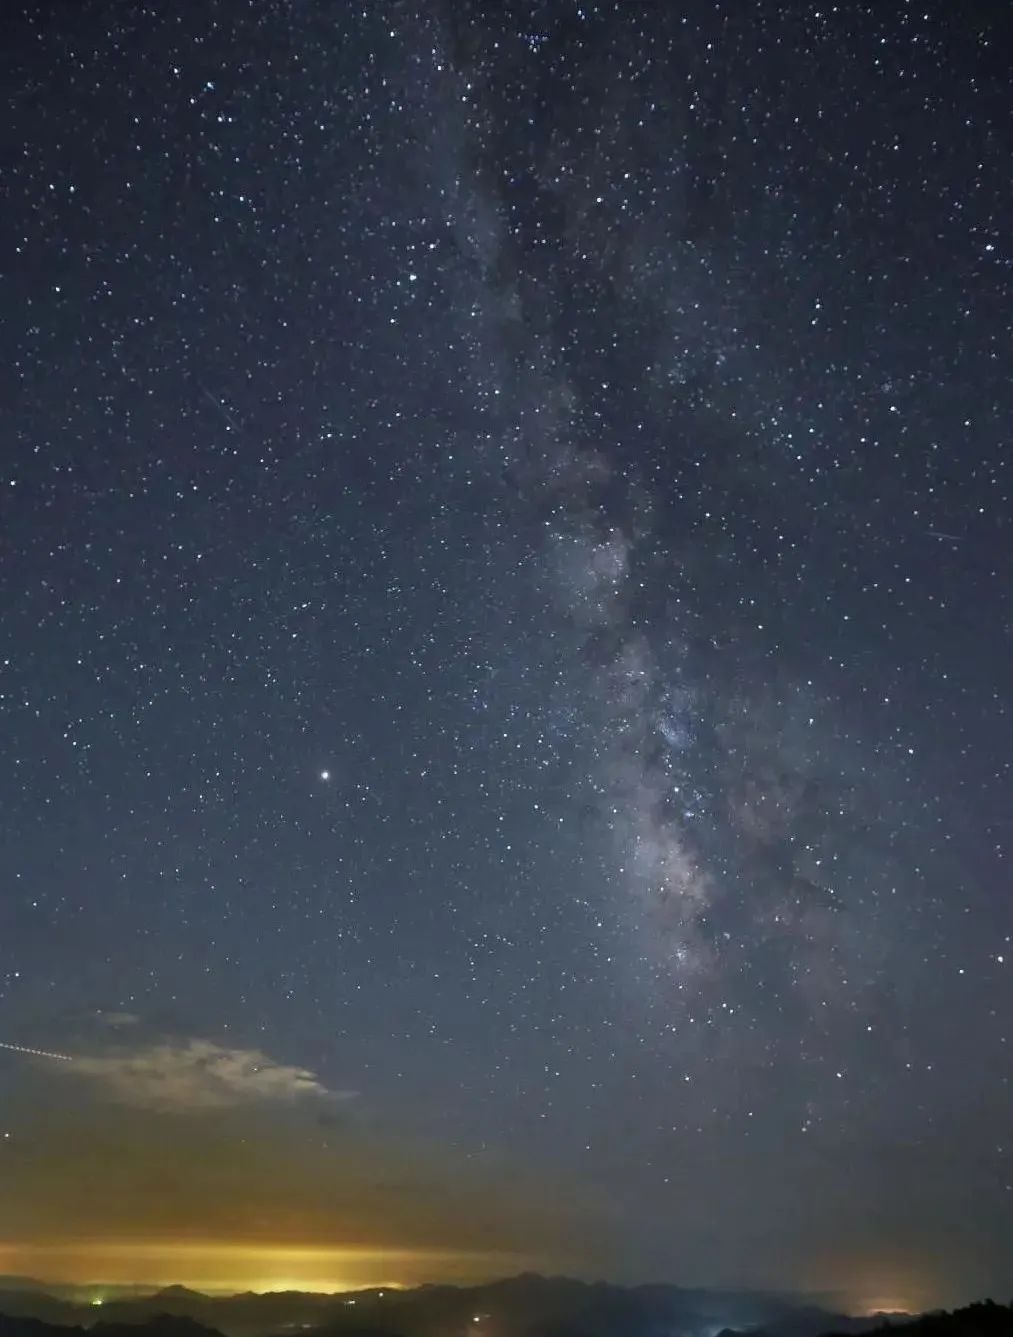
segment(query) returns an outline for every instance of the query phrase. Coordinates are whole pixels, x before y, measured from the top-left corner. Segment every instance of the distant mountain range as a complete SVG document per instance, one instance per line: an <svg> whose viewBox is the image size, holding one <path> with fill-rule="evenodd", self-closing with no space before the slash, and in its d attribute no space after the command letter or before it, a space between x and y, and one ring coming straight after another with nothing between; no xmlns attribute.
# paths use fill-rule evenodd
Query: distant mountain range
<svg viewBox="0 0 1013 1337"><path fill-rule="evenodd" d="M708 1291L663 1285L628 1287L527 1275L471 1287L429 1285L410 1290L369 1290L337 1294L298 1292L245 1293L225 1296L207 1295L176 1285L164 1289L54 1286L28 1278L0 1278L0 1337L67 1337L66 1332L16 1326L15 1321L31 1320L44 1325L91 1329L95 1337L207 1337L208 1332L229 1337L284 1337L312 1330L312 1337L361 1337L365 1332L392 1337L712 1337L724 1332L762 1332L764 1337L816 1337L832 1331L843 1336L872 1331L881 1318L854 1318L809 1305L797 1298L751 1292Z"/></svg>
<svg viewBox="0 0 1013 1337"><path fill-rule="evenodd" d="M442 1331L449 1337L596 1337L688 1337L795 1337L802 1333L841 1337L858 1331L885 1337L1012 1337L1013 1308L986 1301L954 1312L912 1317L898 1315L868 1319L837 1319L830 1328L809 1326L826 1322L825 1311L800 1307L743 1328L715 1327L702 1313L721 1298L721 1293L689 1292L673 1287L625 1288L521 1277L487 1286L469 1288L425 1287L409 1292L358 1292L342 1297L300 1295L209 1297L176 1286L150 1295L143 1301L113 1301L113 1306L142 1303L154 1307L182 1303L246 1304L259 1299L273 1302L317 1300L341 1306L341 1312L324 1307L324 1323L311 1329L312 1337L408 1337ZM19 1286L6 1291L0 1278L0 1337L222 1337L221 1331L184 1315L159 1312L131 1322L95 1317L95 1306L89 1306L93 1322L60 1326L29 1315L2 1312L8 1301L20 1296L69 1303ZM498 1301L500 1309L483 1310L461 1303L465 1298ZM779 1303L761 1295L754 1298L760 1307ZM291 1320L276 1333L280 1337L292 1329ZM676 1310L686 1315L673 1323L669 1315ZM726 1298L733 1308L746 1297ZM703 1294L712 1298L701 1307Z"/></svg>

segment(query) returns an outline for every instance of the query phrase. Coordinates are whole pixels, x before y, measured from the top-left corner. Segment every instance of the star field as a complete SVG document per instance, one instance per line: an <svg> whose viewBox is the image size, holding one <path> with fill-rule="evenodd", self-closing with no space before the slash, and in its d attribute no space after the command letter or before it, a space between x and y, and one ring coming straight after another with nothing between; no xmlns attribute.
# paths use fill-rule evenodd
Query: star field
<svg viewBox="0 0 1013 1337"><path fill-rule="evenodd" d="M371 1129L415 1167L431 1158L448 1184L479 1174L551 1176L573 1209L539 1241L545 1266L625 1278L844 1290L885 1282L930 1303L1003 1288L1013 1227L1010 1107L1013 929L1009 884L1013 556L1009 459L1008 24L987 5L959 15L944 5L364 4L219 0L204 7L91 3L12 10L4 43L6 205L0 225L4 402L0 1029L5 1044L79 1056L58 1070L4 1051L0 1079L17 1112L0 1157L14 1159L50 1083L77 1081L170 1121L186 1109L339 1098L341 1111L285 1135L320 1152ZM412 1244L468 1248L468 1229L450 1219ZM489 1251L527 1248L523 1225L488 1230ZM376 1214L392 1245L412 1213ZM16 1236L17 1206L0 1209L0 1237Z"/></svg>

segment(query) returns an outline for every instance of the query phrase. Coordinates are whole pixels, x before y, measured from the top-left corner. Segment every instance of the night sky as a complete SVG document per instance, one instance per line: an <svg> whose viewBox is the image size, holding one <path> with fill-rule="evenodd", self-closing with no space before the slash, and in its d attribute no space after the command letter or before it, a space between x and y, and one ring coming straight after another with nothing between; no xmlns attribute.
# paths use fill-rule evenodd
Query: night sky
<svg viewBox="0 0 1013 1337"><path fill-rule="evenodd" d="M53 1055L0 1050L0 1272L202 1284L326 1284L481 1277L533 1267L587 1276L836 1291L855 1307L938 1303L1013 1291L1013 922L1009 854L1013 823L1013 500L1010 493L1009 20L992 4L399 3L251 0L166 4L69 2L6 6L0 26L2 85L0 573L0 1041Z"/></svg>

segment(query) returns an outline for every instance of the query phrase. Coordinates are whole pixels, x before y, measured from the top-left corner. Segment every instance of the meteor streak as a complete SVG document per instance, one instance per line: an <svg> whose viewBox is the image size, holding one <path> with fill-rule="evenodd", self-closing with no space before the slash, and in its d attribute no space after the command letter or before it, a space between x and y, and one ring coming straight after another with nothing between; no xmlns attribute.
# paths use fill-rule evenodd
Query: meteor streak
<svg viewBox="0 0 1013 1337"><path fill-rule="evenodd" d="M73 1061L73 1056L54 1052L37 1049L10 1043L0 1042L0 1049L27 1055L63 1061Z"/></svg>

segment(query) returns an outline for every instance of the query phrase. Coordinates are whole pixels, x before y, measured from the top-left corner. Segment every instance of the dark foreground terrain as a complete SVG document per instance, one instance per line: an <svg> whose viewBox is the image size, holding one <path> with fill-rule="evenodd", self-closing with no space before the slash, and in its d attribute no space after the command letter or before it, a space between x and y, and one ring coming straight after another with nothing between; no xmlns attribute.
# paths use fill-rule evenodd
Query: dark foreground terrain
<svg viewBox="0 0 1013 1337"><path fill-rule="evenodd" d="M398 1337L598 1337L714 1337L722 1331L762 1331L770 1337L817 1337L825 1332L864 1333L878 1320L851 1318L803 1303L798 1297L690 1289L661 1285L631 1287L525 1275L478 1286L429 1285L410 1290L369 1290L335 1295L298 1292L209 1296L177 1286L143 1295L98 1289L88 1293L54 1293L44 1284L21 1279L0 1288L0 1312L14 1319L32 1319L56 1326L89 1329L95 1337L200 1337L201 1329L227 1337L282 1337L306 1331L317 1337L353 1337L368 1331ZM67 1337L66 1332L52 1333L7 1326L0 1337Z"/></svg>
<svg viewBox="0 0 1013 1337"><path fill-rule="evenodd" d="M696 1291L670 1286L622 1287L537 1277L520 1277L477 1287L426 1286L410 1291L362 1291L339 1296L294 1292L211 1297L177 1286L146 1295L106 1296L100 1305L51 1293L35 1282L0 1283L0 1337L287 1337L296 1332L307 1337L535 1337L727 1337L744 1332L759 1337L846 1337L850 1334L900 1333L913 1337L1013 1337L1013 1308L988 1302L915 1319L902 1315L850 1318L782 1297L756 1294Z"/></svg>

